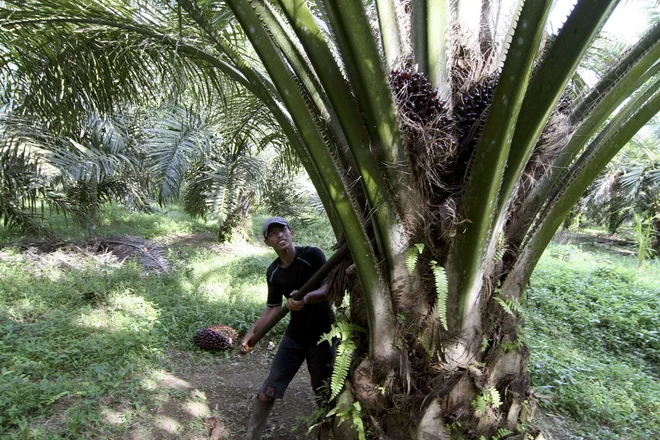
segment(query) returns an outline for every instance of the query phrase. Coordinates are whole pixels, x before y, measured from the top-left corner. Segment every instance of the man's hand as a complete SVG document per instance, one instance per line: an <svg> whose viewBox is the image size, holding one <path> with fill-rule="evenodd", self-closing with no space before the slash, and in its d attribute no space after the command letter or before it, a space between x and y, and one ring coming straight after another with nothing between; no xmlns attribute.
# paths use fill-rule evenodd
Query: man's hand
<svg viewBox="0 0 660 440"><path fill-rule="evenodd" d="M241 350L240 348L241 353L245 354L249 353L254 350L254 347L249 345L249 341L251 337L255 334L252 332L248 332L241 342Z"/></svg>
<svg viewBox="0 0 660 440"><path fill-rule="evenodd" d="M304 298L300 301L298 301L294 299L293 298L298 291L299 290L294 290L289 294L290 298L287 299L286 306L290 311L299 311L305 306L306 302Z"/></svg>

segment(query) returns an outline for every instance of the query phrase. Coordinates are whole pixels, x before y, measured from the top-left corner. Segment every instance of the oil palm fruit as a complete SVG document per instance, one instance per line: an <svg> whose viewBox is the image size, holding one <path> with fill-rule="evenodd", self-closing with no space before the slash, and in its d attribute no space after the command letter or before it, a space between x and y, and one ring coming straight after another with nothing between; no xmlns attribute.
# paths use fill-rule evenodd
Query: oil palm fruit
<svg viewBox="0 0 660 440"><path fill-rule="evenodd" d="M400 109L406 117L417 123L425 124L444 112L443 103L439 98L437 89L434 88L426 75L408 70L392 70L390 73L390 80L391 86L396 96Z"/></svg>
<svg viewBox="0 0 660 440"><path fill-rule="evenodd" d="M238 339L238 333L231 327L224 325L216 325L199 329L194 336L194 342L199 348L207 350L215 350L230 349L234 347Z"/></svg>

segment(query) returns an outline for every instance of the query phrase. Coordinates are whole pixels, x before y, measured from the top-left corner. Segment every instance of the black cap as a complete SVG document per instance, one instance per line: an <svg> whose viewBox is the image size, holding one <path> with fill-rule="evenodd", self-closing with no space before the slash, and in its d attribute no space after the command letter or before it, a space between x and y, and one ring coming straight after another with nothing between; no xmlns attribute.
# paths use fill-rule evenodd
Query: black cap
<svg viewBox="0 0 660 440"><path fill-rule="evenodd" d="M270 217L264 222L263 226L262 231L264 238L266 238L268 229L272 224L277 224L289 227L289 224L284 218L280 217Z"/></svg>

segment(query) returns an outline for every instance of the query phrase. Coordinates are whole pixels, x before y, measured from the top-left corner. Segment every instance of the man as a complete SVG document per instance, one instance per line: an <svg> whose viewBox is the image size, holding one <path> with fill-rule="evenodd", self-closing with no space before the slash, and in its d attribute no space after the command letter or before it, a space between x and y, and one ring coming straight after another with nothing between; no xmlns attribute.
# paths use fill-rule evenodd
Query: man
<svg viewBox="0 0 660 440"><path fill-rule="evenodd" d="M276 398L283 398L284 392L302 364L306 360L317 402L320 406L323 399L321 389L323 382L330 377L333 350L328 341L318 345L319 336L328 332L335 318L326 296L326 282L316 286L299 301L292 298L296 293L327 260L320 249L313 247L298 247L293 244L294 232L287 221L280 217L273 217L266 220L262 228L265 244L274 249L278 257L267 269L268 296L266 309L246 334L241 344L241 351L247 354L255 348L248 344L253 335L281 309L282 298L286 298L286 306L291 312L290 322L277 350L269 375L260 389L255 403L245 440L259 439Z"/></svg>

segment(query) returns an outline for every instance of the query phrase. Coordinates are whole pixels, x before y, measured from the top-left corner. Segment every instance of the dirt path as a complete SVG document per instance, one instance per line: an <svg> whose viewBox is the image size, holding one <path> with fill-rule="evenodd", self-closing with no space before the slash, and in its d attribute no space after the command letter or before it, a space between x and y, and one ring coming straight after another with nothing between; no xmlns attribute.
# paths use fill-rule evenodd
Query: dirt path
<svg viewBox="0 0 660 440"><path fill-rule="evenodd" d="M131 434L131 439L159 439L166 438L189 439L208 439L207 432L201 433L199 429L184 429L174 433L167 433L167 422L181 426L195 418L200 420L210 415L216 417L223 426L224 438L235 440L242 439L248 422L252 401L257 389L266 377L274 350L268 350L265 345L246 357L233 352L224 357L219 356L215 359L198 364L190 353L176 352L169 353L166 366L168 372L163 374L159 386L186 393L190 398L173 400L154 409L152 413L152 426L148 429L143 425ZM314 438L307 435L307 419L315 410L307 371L304 365L287 390L285 398L277 402L269 418L263 439L271 439L292 440Z"/></svg>
<svg viewBox="0 0 660 440"><path fill-rule="evenodd" d="M253 353L245 356L238 354L237 350L216 357L217 361L203 364L196 363L197 358L186 352L175 352L169 353L167 365L173 376L185 380L192 395L199 392L202 397L198 411L193 410L188 406L179 404L163 409L180 418L214 416L224 427L224 438L231 440L241 440L246 430L254 398L259 387L267 376L278 340L266 342L267 338L260 342ZM307 434L309 420L316 409L306 365L303 365L287 390L284 398L277 401L269 417L263 438L277 440L299 440L316 438ZM254 252L254 247L244 244L237 246L225 244L224 249L237 254ZM200 439L208 439L208 435L201 436L184 433L169 438ZM201 237L201 242L207 243L207 237ZM163 384L167 386L168 379L164 377ZM157 435L154 439L165 438Z"/></svg>

